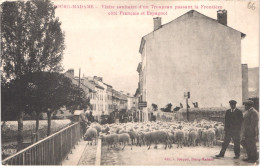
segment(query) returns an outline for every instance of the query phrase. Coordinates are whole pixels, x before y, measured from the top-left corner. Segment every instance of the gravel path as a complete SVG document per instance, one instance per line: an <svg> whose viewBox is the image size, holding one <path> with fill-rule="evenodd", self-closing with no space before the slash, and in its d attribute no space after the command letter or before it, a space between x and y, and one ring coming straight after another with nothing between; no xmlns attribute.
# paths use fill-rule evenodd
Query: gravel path
<svg viewBox="0 0 260 168"><path fill-rule="evenodd" d="M78 164L79 166L84 165L95 165L95 161L96 155L97 145L89 145L87 144L83 153L80 159Z"/></svg>

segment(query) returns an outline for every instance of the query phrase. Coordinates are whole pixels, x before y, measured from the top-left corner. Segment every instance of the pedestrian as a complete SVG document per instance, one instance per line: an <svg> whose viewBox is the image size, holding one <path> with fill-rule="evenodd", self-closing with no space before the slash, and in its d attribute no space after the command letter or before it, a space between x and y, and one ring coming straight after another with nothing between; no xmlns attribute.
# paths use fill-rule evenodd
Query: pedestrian
<svg viewBox="0 0 260 168"><path fill-rule="evenodd" d="M234 100L230 100L229 102L231 109L227 110L225 116L225 122L224 129L225 133L224 142L222 143L222 147L220 153L215 157L224 157L225 153L226 150L232 138L234 142L234 151L235 155L234 159L239 159L240 155L240 136L241 128L243 117L242 111L236 108L236 103L238 103Z"/></svg>
<svg viewBox="0 0 260 168"><path fill-rule="evenodd" d="M154 121L155 123L156 119L156 117L155 114L154 116L152 112L151 114L150 121Z"/></svg>
<svg viewBox="0 0 260 168"><path fill-rule="evenodd" d="M247 156L248 157L242 160L250 163L254 163L258 160L256 142L257 140L258 130L259 112L253 107L254 103L252 100L248 100L244 102L245 110L246 110L244 114L242 132L242 139L241 144L246 150Z"/></svg>
<svg viewBox="0 0 260 168"><path fill-rule="evenodd" d="M84 113L82 113L84 112L80 113L79 118L80 120L81 134L83 137L86 131L87 125L87 118L86 118Z"/></svg>
<svg viewBox="0 0 260 168"><path fill-rule="evenodd" d="M107 124L107 120L106 117L104 113L104 111L102 111L101 120L101 125Z"/></svg>
<svg viewBox="0 0 260 168"><path fill-rule="evenodd" d="M88 118L89 123L90 122L94 122L95 121L92 111L90 111Z"/></svg>

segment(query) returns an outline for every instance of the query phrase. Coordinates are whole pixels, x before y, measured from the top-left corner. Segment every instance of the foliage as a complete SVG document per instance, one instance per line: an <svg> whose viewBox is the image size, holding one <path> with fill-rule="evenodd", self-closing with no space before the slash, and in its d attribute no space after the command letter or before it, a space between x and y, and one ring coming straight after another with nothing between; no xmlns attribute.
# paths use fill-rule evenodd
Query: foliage
<svg viewBox="0 0 260 168"><path fill-rule="evenodd" d="M61 63L64 47L64 34L60 28L61 23L58 18L55 17L55 6L48 0L33 0L29 1L6 1L1 4L1 62L3 69L1 76L4 82L9 84L4 85L4 98L8 98L2 102L3 109L10 115L17 118L18 124L18 135L17 139L18 143L18 150L21 148L23 139L22 133L23 127L23 118L24 112L31 112L28 109L28 100L30 93L34 91L34 86L27 81L32 73L44 71L53 72L58 72L62 70ZM11 98L11 102L6 101Z"/></svg>
<svg viewBox="0 0 260 168"><path fill-rule="evenodd" d="M153 111L157 111L158 110L158 106L156 104L152 104Z"/></svg>
<svg viewBox="0 0 260 168"><path fill-rule="evenodd" d="M29 73L40 71L44 71L57 72L62 70L61 63L64 47L64 34L60 27L61 23L58 18L55 18L55 6L48 0L43 0L39 1L33 0L31 1L27 1L5 2L1 4L2 9L1 26L2 33L1 40L1 51L3 70L3 77L10 79L18 78L22 75Z"/></svg>
<svg viewBox="0 0 260 168"><path fill-rule="evenodd" d="M172 105L173 104L169 103L164 107L166 108L160 108L161 111L166 112L172 112L171 107L172 109Z"/></svg>

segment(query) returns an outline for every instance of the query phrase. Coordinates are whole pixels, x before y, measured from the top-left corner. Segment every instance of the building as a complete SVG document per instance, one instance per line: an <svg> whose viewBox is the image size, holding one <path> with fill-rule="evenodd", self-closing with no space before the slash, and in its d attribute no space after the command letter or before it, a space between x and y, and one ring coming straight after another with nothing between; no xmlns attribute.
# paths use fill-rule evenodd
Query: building
<svg viewBox="0 0 260 168"><path fill-rule="evenodd" d="M121 96L119 95L121 95L119 91L117 91L114 89L112 89L112 95L113 109L115 110L119 110Z"/></svg>
<svg viewBox="0 0 260 168"><path fill-rule="evenodd" d="M74 69L69 69L66 73L65 71L65 76L69 77L72 81L75 84L80 86L84 91L86 95L86 97L90 99L91 109L91 110L96 118L97 119L99 119L102 114L108 115L112 112L116 110L121 111L119 110L126 109L127 109L127 101L128 103L127 96L121 91L117 91L110 85L104 82L102 77L95 76L93 77L87 76L89 77L83 77L79 79L79 77L75 77L74 74Z"/></svg>
<svg viewBox="0 0 260 168"><path fill-rule="evenodd" d="M134 110L134 111L138 109L137 106L137 104L136 97L133 96L128 93L127 94L127 110Z"/></svg>
<svg viewBox="0 0 260 168"><path fill-rule="evenodd" d="M113 94L112 91L113 87L112 86L105 83L103 84L106 85L107 89L106 87L106 109L110 115L111 112L113 112L113 102L112 98Z"/></svg>
<svg viewBox="0 0 260 168"><path fill-rule="evenodd" d="M124 110L122 109L127 109L127 95L125 95L122 91L118 91L114 89L112 89L112 95L113 109L117 111Z"/></svg>
<svg viewBox="0 0 260 168"><path fill-rule="evenodd" d="M96 116L101 116L104 111L104 93L105 88L98 84L99 83L94 80L90 80L92 79L87 78L90 83L95 86L95 88L96 94L93 94L90 99L90 103L92 106L93 115Z"/></svg>
<svg viewBox="0 0 260 168"><path fill-rule="evenodd" d="M74 76L74 69L70 69L64 73L65 76L71 79L73 84L80 86L80 88L82 88L85 94L86 98L90 98L90 104L91 102L91 96L96 94L96 90L94 85L93 85L84 78L79 79L79 77Z"/></svg>
<svg viewBox="0 0 260 168"><path fill-rule="evenodd" d="M124 91L120 91L120 103L119 108L120 110L124 109L127 110L127 106L128 102L127 104L128 98L127 100L127 95L122 92Z"/></svg>
<svg viewBox="0 0 260 168"><path fill-rule="evenodd" d="M190 106L192 106L192 102L198 102L198 107L213 107L228 106L229 99L235 99L238 103L238 105L242 105L242 85L241 50L241 41L246 35L232 28L227 25L227 10L221 10L217 11L217 19L210 18L194 10L192 10L182 15L169 23L162 25L160 17L154 18L154 31L142 37L139 51L141 55L141 63L139 63L137 70L139 74L140 101L147 102L148 107L143 109L145 113L145 120L148 120L148 109L152 103L157 104L159 108L164 107L167 103L172 103L173 107L177 106L181 103L185 105L184 92L190 92Z"/></svg>

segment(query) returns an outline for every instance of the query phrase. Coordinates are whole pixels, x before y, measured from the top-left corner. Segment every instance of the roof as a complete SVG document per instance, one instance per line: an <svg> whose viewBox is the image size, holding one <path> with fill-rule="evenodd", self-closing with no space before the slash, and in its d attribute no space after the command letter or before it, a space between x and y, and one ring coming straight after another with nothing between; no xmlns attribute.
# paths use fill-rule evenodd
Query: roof
<svg viewBox="0 0 260 168"><path fill-rule="evenodd" d="M208 18L209 19L210 19L218 23L231 29L235 31L237 31L241 33L241 38L243 38L247 35L243 33L226 25L224 25L218 22L218 20L214 19L203 14L195 10L191 10L173 20L163 25L161 25L161 27L149 33L142 37L140 46L139 51L139 53L142 53L143 49L144 46L146 41L145 42L145 37L154 32L160 29L164 28L164 26L173 22L177 20L183 16L188 14L191 13L195 12Z"/></svg>
<svg viewBox="0 0 260 168"><path fill-rule="evenodd" d="M108 87L112 88L112 86L103 82L102 83Z"/></svg>
<svg viewBox="0 0 260 168"><path fill-rule="evenodd" d="M104 90L104 87L101 86L93 80L90 80L89 82L94 85L95 85L95 87L99 88Z"/></svg>
<svg viewBox="0 0 260 168"><path fill-rule="evenodd" d="M86 80L85 79L83 83L81 80L80 85L81 87L85 87L89 89L93 92L96 92L94 86ZM78 79L73 78L73 80L74 84L78 84Z"/></svg>

